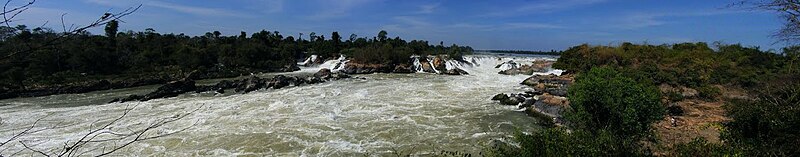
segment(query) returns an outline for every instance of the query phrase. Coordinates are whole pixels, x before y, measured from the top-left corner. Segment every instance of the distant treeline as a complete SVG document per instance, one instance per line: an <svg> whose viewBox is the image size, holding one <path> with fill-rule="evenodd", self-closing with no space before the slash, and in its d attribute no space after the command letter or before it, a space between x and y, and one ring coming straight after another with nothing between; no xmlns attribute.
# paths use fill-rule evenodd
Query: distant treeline
<svg viewBox="0 0 800 157"><path fill-rule="evenodd" d="M353 33L345 39L336 32L332 32L330 36L313 33L306 34L300 33L298 37L284 35L277 31L268 31L264 30L250 34L241 31L239 35L225 36L219 31L208 32L201 36L191 36L171 33L163 34L149 28L140 32L134 31L118 32L118 22L113 21L106 25L104 35L94 35L88 32L83 32L76 34L64 34L49 28L40 27L31 29L24 25L13 27L0 27L0 74L0 90L19 89L34 86L44 86L95 80L160 76L168 75L172 76L190 71L218 72L248 74L254 72L290 71L296 68L296 62L314 54L326 58L334 58L342 54L353 57L355 61L374 63L401 63L413 54L422 55L448 54L455 58L472 51L472 47L453 45L445 47L441 41L436 45L431 45L426 41L418 40L406 41L398 37L390 38L386 31L382 31L375 37L359 37Z"/></svg>
<svg viewBox="0 0 800 157"><path fill-rule="evenodd" d="M559 55L564 51L549 50L551 51L538 51L520 50L478 50L479 52L498 53L520 54L525 54L544 55Z"/></svg>

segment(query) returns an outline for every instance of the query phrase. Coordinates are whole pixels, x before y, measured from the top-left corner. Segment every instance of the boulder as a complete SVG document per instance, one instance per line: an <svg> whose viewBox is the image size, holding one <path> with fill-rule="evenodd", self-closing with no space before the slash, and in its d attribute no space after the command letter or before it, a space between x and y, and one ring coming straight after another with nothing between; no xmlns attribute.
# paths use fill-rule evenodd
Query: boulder
<svg viewBox="0 0 800 157"><path fill-rule="evenodd" d="M237 92L242 92L247 93L263 88L267 85L264 80L260 78L255 76L251 76L251 77L242 81L239 81L243 83L238 84L238 85L235 90Z"/></svg>
<svg viewBox="0 0 800 157"><path fill-rule="evenodd" d="M338 72L334 73L332 73L330 79L336 80L340 79L351 78L351 76L344 73Z"/></svg>
<svg viewBox="0 0 800 157"><path fill-rule="evenodd" d="M537 100L530 109L535 110L542 113L552 117L562 117L562 113L569 107L569 102L567 98L548 94L544 94L539 96L538 96Z"/></svg>
<svg viewBox="0 0 800 157"><path fill-rule="evenodd" d="M326 79L330 78L330 77L332 73L330 69L324 68L322 69L321 69L312 76L319 78Z"/></svg>
<svg viewBox="0 0 800 157"><path fill-rule="evenodd" d="M495 66L495 68L499 68L504 67L508 69L513 69L518 68L518 63L517 63L512 60L510 61L504 62Z"/></svg>
<svg viewBox="0 0 800 157"><path fill-rule="evenodd" d="M196 87L195 82L191 80L182 80L178 81L173 81L166 84L160 87L155 91L147 94L138 100L143 101L145 101L155 99L171 97L174 97L187 92L194 91L195 91Z"/></svg>
<svg viewBox="0 0 800 157"><path fill-rule="evenodd" d="M442 70L442 74L449 75L468 75L468 72L465 71L461 69L457 68L454 68L449 70L443 71Z"/></svg>
<svg viewBox="0 0 800 157"><path fill-rule="evenodd" d="M412 67L406 64L401 64L396 66L392 72L393 73L414 73L415 71Z"/></svg>
<svg viewBox="0 0 800 157"><path fill-rule="evenodd" d="M273 78L269 83L270 86L274 89L278 89L291 85L290 78L282 75L279 75L274 77Z"/></svg>
<svg viewBox="0 0 800 157"><path fill-rule="evenodd" d="M365 64L350 62L349 62L345 64L344 68L339 71L348 74L368 74L380 72L383 73L391 73L394 67L384 64Z"/></svg>
<svg viewBox="0 0 800 157"><path fill-rule="evenodd" d="M421 59L420 61L419 59L423 72L431 73L435 73L437 71L435 71L430 63L430 62L427 61L427 59Z"/></svg>
<svg viewBox="0 0 800 157"><path fill-rule="evenodd" d="M499 94L498 94L491 98L493 99L490 100L504 100L509 98L509 96L503 93Z"/></svg>
<svg viewBox="0 0 800 157"><path fill-rule="evenodd" d="M570 75L565 75L559 76L551 74L552 75L535 75L530 77L522 82L521 84L532 86L536 91L540 92L547 93L558 96L567 96L567 90L569 86L573 83L573 77Z"/></svg>
<svg viewBox="0 0 800 157"><path fill-rule="evenodd" d="M446 67L446 61L439 56L437 56L433 59L432 63L433 68L440 72L443 72L447 70Z"/></svg>

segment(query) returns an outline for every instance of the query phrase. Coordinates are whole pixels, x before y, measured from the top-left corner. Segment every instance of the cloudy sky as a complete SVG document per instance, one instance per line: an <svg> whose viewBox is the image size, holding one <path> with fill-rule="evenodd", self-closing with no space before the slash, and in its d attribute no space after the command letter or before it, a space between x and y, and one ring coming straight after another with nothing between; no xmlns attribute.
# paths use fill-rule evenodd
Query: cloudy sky
<svg viewBox="0 0 800 157"><path fill-rule="evenodd" d="M732 0L506 0L306 0L38 0L34 6L18 18L15 24L61 28L61 15L66 13L65 20L67 24L84 24L96 19L107 11L116 12L141 4L143 8L124 19L120 29L142 31L147 27L163 33L184 33L190 35L201 35L207 32L217 30L227 35L237 35L241 31L252 33L264 29L294 36L303 33L329 34L334 30L346 37L350 34L373 37L381 30L387 30L391 36L399 36L405 39L418 39L472 46L478 49L560 50L579 44L615 45L625 41L652 44L701 41L706 42L740 43L751 46L759 46L764 49L784 47L768 36L782 25L780 20L774 13L725 8ZM101 28L92 31L98 34L102 32Z"/></svg>

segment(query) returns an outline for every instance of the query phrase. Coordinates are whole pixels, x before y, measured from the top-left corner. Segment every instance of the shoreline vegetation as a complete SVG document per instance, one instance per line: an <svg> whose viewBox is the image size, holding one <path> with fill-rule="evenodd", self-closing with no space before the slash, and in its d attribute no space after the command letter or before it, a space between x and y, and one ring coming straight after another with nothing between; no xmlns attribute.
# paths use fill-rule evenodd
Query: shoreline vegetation
<svg viewBox="0 0 800 157"><path fill-rule="evenodd" d="M538 51L520 50L475 50L475 52L495 53L498 54L521 54L540 55L545 55L558 56L562 54L564 52L562 51L551 50L549 51Z"/></svg>
<svg viewBox="0 0 800 157"><path fill-rule="evenodd" d="M0 55L6 56L13 52L31 47L44 47L35 51L24 51L0 62L1 75L0 84L0 99L79 93L166 83L185 78L193 73L200 73L192 79L228 78L249 75L253 73L288 72L300 70L296 63L314 55L323 61L344 55L349 57L352 65L387 65L392 68L409 63L412 55L428 56L433 55L459 60L461 56L474 52L470 46L446 45L442 42L432 46L428 41L418 40L407 41L398 37L390 38L387 31L381 31L374 37L359 37L353 33L346 40L336 32L332 32L329 36L313 33L296 37L283 35L276 31L262 31L250 34L241 31L239 35L225 36L219 31L209 32L201 36L191 36L169 33L163 34L149 28L142 32L129 31L117 32L119 22L111 21L106 26L104 35L95 35L85 31L62 39L59 33L49 28L38 27L31 29L24 25L14 27L0 26ZM60 39L61 43L55 44L47 43L54 39Z"/></svg>
<svg viewBox="0 0 800 157"><path fill-rule="evenodd" d="M713 47L701 42L664 45L639 45L626 43L616 46L594 46L586 44L573 47L563 52L552 68L567 70L563 76L533 76L522 83L534 87L535 91L525 92L534 95L515 94L511 96L523 101L508 101L509 97L502 93L493 98L503 104L530 107L524 111L538 118L546 129L529 133L517 133L513 141L518 147L502 144L494 146L486 151L489 156L788 156L799 154L796 143L800 141L800 92L800 61L800 47L786 47L779 53L762 51L757 47L746 47L736 44L731 45L717 44ZM549 92L568 90L561 101L552 101ZM527 103L526 97L536 97L535 104Z"/></svg>

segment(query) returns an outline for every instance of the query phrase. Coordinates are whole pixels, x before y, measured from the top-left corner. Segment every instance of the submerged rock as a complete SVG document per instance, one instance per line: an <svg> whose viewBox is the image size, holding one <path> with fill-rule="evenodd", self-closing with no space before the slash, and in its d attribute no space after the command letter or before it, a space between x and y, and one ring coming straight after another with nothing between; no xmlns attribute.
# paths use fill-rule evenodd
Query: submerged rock
<svg viewBox="0 0 800 157"><path fill-rule="evenodd" d="M454 69L447 70L442 72L442 74L449 75L468 75L469 73L461 69L457 68L452 68Z"/></svg>
<svg viewBox="0 0 800 157"><path fill-rule="evenodd" d="M508 95L507 95L503 93L499 94L498 94L491 98L493 99L490 100L504 100L509 98Z"/></svg>
<svg viewBox="0 0 800 157"><path fill-rule="evenodd" d="M283 75L279 75L266 79L253 76L246 79L238 80L223 80L214 85L208 86L196 86L194 81L185 79L168 83L160 87L155 91L143 96L137 95L131 95L127 97L114 99L110 103L116 102L139 101L145 101L153 99L172 97L185 93L193 91L198 93L202 92L213 91L217 93L224 93L226 89L235 89L236 92L246 93L262 89L272 88L277 89L283 88L291 85L298 86L304 84L314 84L324 82L327 80L335 80L339 79L350 78L349 75L337 72L333 73L328 69L321 69L319 72L306 78L302 78L297 76L288 77Z"/></svg>
<svg viewBox="0 0 800 157"><path fill-rule="evenodd" d="M194 91L196 88L194 80L182 80L170 82L160 87L155 91L147 94L141 97L133 95L128 98L140 98L137 100L144 101L162 98L174 97L187 92Z"/></svg>
<svg viewBox="0 0 800 157"><path fill-rule="evenodd" d="M321 69L312 76L319 78L326 79L331 77L331 73L332 73L330 69L324 68Z"/></svg>
<svg viewBox="0 0 800 157"><path fill-rule="evenodd" d="M392 72L393 73L414 73L415 71L412 67L406 64L401 64L396 66Z"/></svg>

